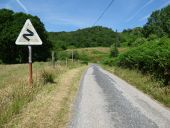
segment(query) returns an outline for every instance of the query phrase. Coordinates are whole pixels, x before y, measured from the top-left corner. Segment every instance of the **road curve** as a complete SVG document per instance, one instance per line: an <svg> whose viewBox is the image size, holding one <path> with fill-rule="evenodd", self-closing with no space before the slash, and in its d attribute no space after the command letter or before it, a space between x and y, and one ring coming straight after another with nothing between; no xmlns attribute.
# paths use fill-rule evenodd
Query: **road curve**
<svg viewBox="0 0 170 128"><path fill-rule="evenodd" d="M79 92L78 92L74 106L72 117L68 127L71 128L170 128L170 111L143 93L127 83L116 76L111 74L100 67L95 65L91 65L88 69L84 75L83 79L81 81Z"/></svg>

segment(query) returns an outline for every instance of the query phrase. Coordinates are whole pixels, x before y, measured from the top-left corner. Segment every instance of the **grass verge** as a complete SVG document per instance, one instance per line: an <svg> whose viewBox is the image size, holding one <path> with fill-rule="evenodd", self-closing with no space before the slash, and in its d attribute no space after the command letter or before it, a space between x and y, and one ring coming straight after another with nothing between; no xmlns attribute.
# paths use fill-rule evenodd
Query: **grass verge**
<svg viewBox="0 0 170 128"><path fill-rule="evenodd" d="M34 63L33 66L33 76L34 82L33 87L32 89L29 85L28 87L27 72L27 66L26 64L18 65L0 65L0 66L3 70L0 74L3 77L0 79L0 83L3 83L3 86L0 87L0 127L6 127L4 128L13 127L26 127L28 126L26 125L21 125L24 124L28 124L26 123L29 119L30 121L28 122L32 122L28 127L34 127L34 118L36 117L29 118L30 112L32 112L33 110L33 115L36 116L36 112L34 111L34 107L37 111L42 106L47 103L48 106L51 101L50 100L54 101L53 100L53 99L48 99L53 93L58 94L58 91L62 89L64 92L66 88L60 88L60 85L64 84L60 82L62 77L63 78L62 82L64 81L67 76L63 76L63 74L74 69L82 66L81 64L77 64L73 63L69 64L67 67L63 64L57 64L55 68L54 68L47 63ZM39 114L41 114L45 111L42 109L40 109ZM49 109L47 105L47 109L50 114L52 109L53 108ZM56 107L60 107L60 105L58 106L54 104L54 110ZM58 95L57 97L62 97L62 95ZM37 123L41 122L41 120L38 120ZM45 119L49 117L44 116ZM47 98L48 100L43 100ZM66 101L62 98L61 101L63 100ZM44 76L44 72L45 70L45 74ZM77 77L79 76L74 76Z"/></svg>
<svg viewBox="0 0 170 128"><path fill-rule="evenodd" d="M119 67L117 67L103 66L103 68L116 75L123 79L132 85L141 90L145 93L151 96L151 97L165 105L165 106L170 107L170 87L168 86L163 86L163 84L152 79L152 77L148 75L144 75L139 72L135 70L124 69Z"/></svg>
<svg viewBox="0 0 170 128"><path fill-rule="evenodd" d="M79 67L72 66L68 67L64 67L64 70L65 71L54 77L55 78L53 83L48 83L42 86L41 90L36 93L36 94L30 102L26 104L25 105L22 109L20 109L19 113L13 116L11 120L6 123L5 123L4 127L9 128L13 127L32 128L32 127L37 128L48 128L46 127L55 128L62 128L66 127L69 117L70 107L74 96L79 84L78 84L81 74L85 68L87 66L81 66ZM63 68L61 65L60 68ZM58 73L57 71L56 74Z"/></svg>

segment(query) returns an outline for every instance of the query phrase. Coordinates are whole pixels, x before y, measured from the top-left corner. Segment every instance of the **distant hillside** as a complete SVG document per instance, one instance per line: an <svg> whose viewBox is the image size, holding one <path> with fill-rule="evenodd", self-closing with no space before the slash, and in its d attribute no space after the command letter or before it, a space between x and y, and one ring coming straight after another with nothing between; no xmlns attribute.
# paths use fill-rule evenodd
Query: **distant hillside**
<svg viewBox="0 0 170 128"><path fill-rule="evenodd" d="M100 46L107 47L114 43L115 37L115 32L108 28L99 26L95 26L90 28L80 29L76 31L70 32L50 32L48 33L49 39L53 44L54 45L54 49L62 48L63 49L67 49L69 47L83 48L86 47L98 47Z"/></svg>

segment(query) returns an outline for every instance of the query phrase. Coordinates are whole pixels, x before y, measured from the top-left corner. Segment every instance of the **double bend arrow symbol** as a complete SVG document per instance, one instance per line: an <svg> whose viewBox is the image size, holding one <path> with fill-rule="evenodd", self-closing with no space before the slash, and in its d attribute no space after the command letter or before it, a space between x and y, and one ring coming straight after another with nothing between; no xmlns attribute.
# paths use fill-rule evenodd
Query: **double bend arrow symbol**
<svg viewBox="0 0 170 128"><path fill-rule="evenodd" d="M27 29L28 34L23 34L23 37L28 41L29 41L31 40L27 37L29 36L34 36L34 34L31 30Z"/></svg>

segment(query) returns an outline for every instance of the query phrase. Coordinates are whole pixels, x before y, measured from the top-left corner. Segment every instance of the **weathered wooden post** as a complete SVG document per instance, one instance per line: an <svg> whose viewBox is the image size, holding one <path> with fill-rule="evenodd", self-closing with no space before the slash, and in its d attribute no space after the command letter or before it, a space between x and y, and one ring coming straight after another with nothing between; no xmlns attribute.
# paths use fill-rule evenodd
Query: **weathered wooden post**
<svg viewBox="0 0 170 128"><path fill-rule="evenodd" d="M17 44L15 45L28 45L29 57L28 56L29 72L29 85L32 86L33 80L32 75L33 77L32 72L33 74L32 67L32 46L35 45L42 45L42 42L36 31L33 26L30 20L28 19L27 19L17 39L15 43Z"/></svg>

